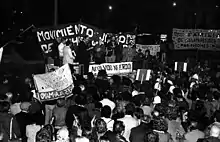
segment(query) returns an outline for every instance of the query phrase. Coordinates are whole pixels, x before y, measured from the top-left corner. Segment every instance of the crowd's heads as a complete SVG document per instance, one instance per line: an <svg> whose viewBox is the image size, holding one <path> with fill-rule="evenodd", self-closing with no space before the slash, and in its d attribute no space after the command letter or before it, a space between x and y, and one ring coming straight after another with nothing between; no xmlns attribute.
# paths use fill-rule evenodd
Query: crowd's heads
<svg viewBox="0 0 220 142"><path fill-rule="evenodd" d="M141 121L144 123L148 123L146 124L150 123L152 118L150 118L152 117L148 115L144 115L141 117Z"/></svg>
<svg viewBox="0 0 220 142"><path fill-rule="evenodd" d="M135 109L135 105L132 103L128 103L125 108L125 114L127 115L131 115L132 117L134 113L136 108Z"/></svg>
<svg viewBox="0 0 220 142"><path fill-rule="evenodd" d="M115 121L113 125L113 132L117 134L122 134L124 132L125 128L125 126L123 122L121 121Z"/></svg>
<svg viewBox="0 0 220 142"><path fill-rule="evenodd" d="M64 127L60 129L59 129L57 133L57 141L60 142L68 142L69 140L69 132L67 128L68 127Z"/></svg>
<svg viewBox="0 0 220 142"><path fill-rule="evenodd" d="M97 119L95 122L95 128L96 132L102 134L100 133L105 133L107 130L107 126L106 122L102 119Z"/></svg>
<svg viewBox="0 0 220 142"><path fill-rule="evenodd" d="M75 99L76 104L81 105L85 105L86 103L86 97L82 94L78 95L77 95Z"/></svg>
<svg viewBox="0 0 220 142"><path fill-rule="evenodd" d="M52 142L53 138L53 127L51 125L48 125L44 126L41 130L37 132L36 137L36 142Z"/></svg>
<svg viewBox="0 0 220 142"><path fill-rule="evenodd" d="M170 120L176 120L178 116L178 112L177 107L167 107L166 112L166 117Z"/></svg>
<svg viewBox="0 0 220 142"><path fill-rule="evenodd" d="M159 134L153 131L150 131L146 133L144 137L144 142L159 142Z"/></svg>
<svg viewBox="0 0 220 142"><path fill-rule="evenodd" d="M101 110L101 116L106 118L110 118L111 116L111 108L110 107L106 105L107 106L104 106Z"/></svg>
<svg viewBox="0 0 220 142"><path fill-rule="evenodd" d="M6 101L2 101L1 103L0 101L0 113L8 113L10 109L10 103Z"/></svg>
<svg viewBox="0 0 220 142"><path fill-rule="evenodd" d="M57 105L58 107L62 107L65 106L66 102L67 101L63 98L57 100Z"/></svg>
<svg viewBox="0 0 220 142"><path fill-rule="evenodd" d="M32 104L28 102L24 102L20 104L21 111L26 112L28 112L31 105Z"/></svg>
<svg viewBox="0 0 220 142"><path fill-rule="evenodd" d="M167 132L168 128L168 124L165 119L164 119L160 117L156 118L153 120L153 129L159 131Z"/></svg>

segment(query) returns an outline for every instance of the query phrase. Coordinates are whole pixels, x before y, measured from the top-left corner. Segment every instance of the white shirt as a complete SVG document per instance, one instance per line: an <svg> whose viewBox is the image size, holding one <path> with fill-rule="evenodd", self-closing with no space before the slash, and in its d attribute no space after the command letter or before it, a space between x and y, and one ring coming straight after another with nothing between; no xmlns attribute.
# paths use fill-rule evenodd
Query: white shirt
<svg viewBox="0 0 220 142"><path fill-rule="evenodd" d="M130 133L131 133L131 129L138 126L139 124L138 120L129 115L125 115L124 118L118 119L118 120L123 122L125 126L125 130L123 136L127 139L125 140L129 141Z"/></svg>
<svg viewBox="0 0 220 142"><path fill-rule="evenodd" d="M73 56L71 48L69 46L65 46L63 49L63 65L68 64L73 64L74 62L75 57Z"/></svg>
<svg viewBox="0 0 220 142"><path fill-rule="evenodd" d="M101 117L101 119L102 119L106 122L107 126L107 129L111 131L113 131L113 128L114 120L113 120L110 118Z"/></svg>
<svg viewBox="0 0 220 142"><path fill-rule="evenodd" d="M65 44L64 43L60 43L58 46L59 54L60 57L63 57L63 50L65 46Z"/></svg>
<svg viewBox="0 0 220 142"><path fill-rule="evenodd" d="M102 103L103 108L105 106L109 106L111 108L112 112L116 106L114 102L106 98L105 98L101 101L99 102Z"/></svg>
<svg viewBox="0 0 220 142"><path fill-rule="evenodd" d="M39 125L34 124L32 125L28 125L26 126L26 130L27 142L35 142L36 138L36 135L39 130L40 132L41 126Z"/></svg>

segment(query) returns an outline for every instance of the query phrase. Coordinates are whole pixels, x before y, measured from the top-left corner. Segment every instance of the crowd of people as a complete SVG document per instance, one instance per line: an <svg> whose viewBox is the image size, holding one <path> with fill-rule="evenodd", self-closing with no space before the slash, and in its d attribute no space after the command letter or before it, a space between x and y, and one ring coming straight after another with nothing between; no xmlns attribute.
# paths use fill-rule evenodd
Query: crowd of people
<svg viewBox="0 0 220 142"><path fill-rule="evenodd" d="M220 142L220 88L219 78L209 75L206 70L200 68L200 72L197 71L184 73L175 72L172 65L162 68L154 68L152 76L150 80L141 82L128 77L115 75L109 78L105 70L101 70L95 78L92 73L88 73L86 79L81 75L74 75L74 88L72 92L72 96L68 98L62 98L51 101L41 102L34 98L34 84L31 78L24 79L12 77L2 78L0 101L0 141L5 142L11 141L36 142L50 142L54 141L59 142L146 142L176 142L180 141L189 142Z"/></svg>

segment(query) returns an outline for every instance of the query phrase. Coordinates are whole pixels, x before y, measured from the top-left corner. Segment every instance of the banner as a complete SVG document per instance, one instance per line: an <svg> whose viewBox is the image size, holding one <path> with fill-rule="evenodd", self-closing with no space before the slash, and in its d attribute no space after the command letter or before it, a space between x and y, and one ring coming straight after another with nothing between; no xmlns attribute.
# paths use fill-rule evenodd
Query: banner
<svg viewBox="0 0 220 142"><path fill-rule="evenodd" d="M72 89L74 88L72 76L70 69L68 64L67 64L52 72L48 73L35 75L33 76L34 80L34 81L38 95L38 99L41 101L45 101L59 99L57 98L67 97L71 95L72 93Z"/></svg>
<svg viewBox="0 0 220 142"><path fill-rule="evenodd" d="M138 51L140 49L144 54L146 50L149 50L150 51L150 55L155 56L156 56L159 51L160 53L160 45L146 45L136 44L136 51Z"/></svg>
<svg viewBox="0 0 220 142"><path fill-rule="evenodd" d="M99 40L99 38L103 40L103 41L106 40L108 34L102 33L102 31L95 27L85 24L80 23L77 23L73 24L63 25L55 28L37 29L37 38L40 45L44 53L47 54L52 52L52 46L54 42L56 39L61 37L62 38L71 40L74 43L78 43L79 41L79 37L87 36L91 38L93 45L97 44Z"/></svg>
<svg viewBox="0 0 220 142"><path fill-rule="evenodd" d="M183 50L184 49L190 49L209 50L220 50L220 30L211 30L193 29L173 29L172 39L174 43L174 48L178 50L179 49Z"/></svg>
<svg viewBox="0 0 220 142"><path fill-rule="evenodd" d="M106 70L106 71L109 76L119 74L127 74L132 72L133 70L133 66L132 62L123 62L121 63L108 63L98 64L90 65L89 68L89 72L91 72L95 75L97 75L100 70Z"/></svg>

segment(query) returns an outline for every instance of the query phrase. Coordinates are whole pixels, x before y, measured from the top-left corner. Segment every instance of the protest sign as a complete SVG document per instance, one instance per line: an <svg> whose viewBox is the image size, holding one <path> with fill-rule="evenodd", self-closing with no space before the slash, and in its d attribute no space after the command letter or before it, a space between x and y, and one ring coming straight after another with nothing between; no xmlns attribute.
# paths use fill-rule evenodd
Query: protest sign
<svg viewBox="0 0 220 142"><path fill-rule="evenodd" d="M87 36L91 38L93 44L97 44L100 37L102 40L106 40L107 35L102 33L102 31L97 28L86 24L80 23L76 23L74 24L62 25L58 27L42 29L38 29L37 32L37 38L40 45L44 53L47 54L52 52L52 46L56 39L59 38L68 39L72 41L73 43L77 43L77 45L79 41L78 37L80 37Z"/></svg>
<svg viewBox="0 0 220 142"><path fill-rule="evenodd" d="M151 77L151 72L153 72L149 69L138 69L137 72L136 76L136 80L141 81L141 83L144 81L149 81Z"/></svg>
<svg viewBox="0 0 220 142"><path fill-rule="evenodd" d="M181 62L175 62L175 65L174 70L176 71L183 72L181 71L186 72L187 72L187 63Z"/></svg>
<svg viewBox="0 0 220 142"><path fill-rule="evenodd" d="M193 29L173 29L172 39L174 43L174 48L178 50L179 49L183 50L185 49L189 49L208 50L220 50L220 30L211 30Z"/></svg>
<svg viewBox="0 0 220 142"><path fill-rule="evenodd" d="M148 45L136 44L136 50L137 52L140 48L141 50L144 54L146 50L149 50L150 51L150 55L155 56L156 56L159 51L160 53L160 45Z"/></svg>
<svg viewBox="0 0 220 142"><path fill-rule="evenodd" d="M95 75L97 75L100 70L106 70L106 71L109 76L119 74L127 74L132 72L133 70L133 66L132 62L122 62L120 63L108 63L98 64L90 65L89 68L89 72L91 72Z"/></svg>
<svg viewBox="0 0 220 142"><path fill-rule="evenodd" d="M72 94L72 90L74 86L73 83L73 81L70 69L68 64L67 64L52 72L50 72L48 73L35 75L33 76L39 100L42 101L54 100L59 98L66 97L70 96Z"/></svg>

